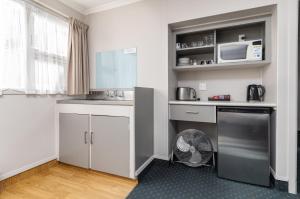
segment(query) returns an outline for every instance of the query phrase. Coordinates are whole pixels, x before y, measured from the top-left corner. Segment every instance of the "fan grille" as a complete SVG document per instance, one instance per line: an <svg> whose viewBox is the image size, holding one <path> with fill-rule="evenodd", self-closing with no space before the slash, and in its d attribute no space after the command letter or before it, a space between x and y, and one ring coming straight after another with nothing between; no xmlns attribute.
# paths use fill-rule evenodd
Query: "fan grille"
<svg viewBox="0 0 300 199"><path fill-rule="evenodd" d="M211 158L213 154L213 149L212 144L209 137L203 132L199 130L193 129L188 129L181 132L177 135L175 144L174 145L173 152L180 162L182 162L187 165L189 166L196 167L207 164L208 162Z"/></svg>

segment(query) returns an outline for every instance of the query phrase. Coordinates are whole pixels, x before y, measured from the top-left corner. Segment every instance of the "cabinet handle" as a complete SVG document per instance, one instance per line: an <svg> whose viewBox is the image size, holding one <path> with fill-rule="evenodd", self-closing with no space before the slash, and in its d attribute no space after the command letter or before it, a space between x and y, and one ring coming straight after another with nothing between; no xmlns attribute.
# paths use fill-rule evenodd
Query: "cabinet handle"
<svg viewBox="0 0 300 199"><path fill-rule="evenodd" d="M199 112L187 111L185 112L188 114L199 114Z"/></svg>
<svg viewBox="0 0 300 199"><path fill-rule="evenodd" d="M91 144L93 144L93 134L95 133L91 132Z"/></svg>
<svg viewBox="0 0 300 199"><path fill-rule="evenodd" d="M89 132L85 131L84 134L84 143L87 144L87 133Z"/></svg>

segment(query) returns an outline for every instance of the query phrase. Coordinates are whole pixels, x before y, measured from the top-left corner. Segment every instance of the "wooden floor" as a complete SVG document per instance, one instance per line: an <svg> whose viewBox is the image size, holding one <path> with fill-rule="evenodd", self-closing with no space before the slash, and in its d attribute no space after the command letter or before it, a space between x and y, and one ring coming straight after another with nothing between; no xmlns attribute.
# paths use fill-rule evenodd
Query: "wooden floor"
<svg viewBox="0 0 300 199"><path fill-rule="evenodd" d="M56 166L17 182L5 188L0 194L0 199L72 199L122 199L126 197L136 185L137 181L132 180L101 173L82 169L62 164L57 164Z"/></svg>

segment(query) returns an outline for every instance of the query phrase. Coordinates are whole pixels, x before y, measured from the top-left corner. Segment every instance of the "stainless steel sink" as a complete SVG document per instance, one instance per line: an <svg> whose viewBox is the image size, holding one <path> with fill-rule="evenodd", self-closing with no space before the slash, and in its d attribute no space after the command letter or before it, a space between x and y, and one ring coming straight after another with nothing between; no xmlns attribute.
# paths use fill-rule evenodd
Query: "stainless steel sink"
<svg viewBox="0 0 300 199"><path fill-rule="evenodd" d="M65 100L61 100L57 101L57 103L62 104L80 104L105 105L133 105L134 96L134 92L132 91L122 91L112 90L110 91L105 91L107 92L101 91L93 91L83 99L83 98Z"/></svg>
<svg viewBox="0 0 300 199"><path fill-rule="evenodd" d="M132 100L126 99L121 99L113 98L115 99L109 98L111 99L78 99L81 100L96 101L130 101Z"/></svg>

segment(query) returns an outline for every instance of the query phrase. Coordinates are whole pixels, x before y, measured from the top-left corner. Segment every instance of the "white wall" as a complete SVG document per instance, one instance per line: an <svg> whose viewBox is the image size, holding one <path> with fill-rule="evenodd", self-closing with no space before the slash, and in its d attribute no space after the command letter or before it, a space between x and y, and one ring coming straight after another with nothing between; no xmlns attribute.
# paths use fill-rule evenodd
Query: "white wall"
<svg viewBox="0 0 300 199"><path fill-rule="evenodd" d="M195 88L197 92L197 97L204 101L207 101L209 97L222 94L227 94L231 95L231 100L236 101L246 101L247 92L247 86L250 84L262 84L262 73L261 69L234 69L232 70L205 71L194 72L190 73L191 72L182 73L178 74L177 78L178 80L178 86L183 86ZM199 91L199 83L206 83L207 90L203 91Z"/></svg>
<svg viewBox="0 0 300 199"><path fill-rule="evenodd" d="M55 158L54 137L54 113L55 97L27 97L23 95L8 95L0 97L0 155L0 179L8 177L15 174L19 169L26 168L33 164L40 162L48 161Z"/></svg>
<svg viewBox="0 0 300 199"><path fill-rule="evenodd" d="M288 52L287 56L288 64L288 124L287 122L288 130L288 167L289 189L289 193L297 193L297 184L298 186L297 177L297 154L298 150L297 133L297 121L298 113L297 109L298 85L298 50L299 46L298 45L299 23L298 19L299 19L299 0L288 0L288 43Z"/></svg>
<svg viewBox="0 0 300 199"><path fill-rule="evenodd" d="M14 175L35 166L56 158L55 153L54 107L57 97L45 96L6 95L0 97L0 180ZM41 0L39 2L44 3L68 16L74 16L83 19L82 15L67 7L57 1Z"/></svg>
<svg viewBox="0 0 300 199"><path fill-rule="evenodd" d="M154 115L155 119L155 154L165 158L167 154L166 148L167 146L167 121L168 109L167 104L168 92L167 81L168 83L167 72L168 68L166 67L167 63L165 59L167 56L167 46L163 45L167 43L167 31L165 36L163 33L168 30L164 20L165 14L165 1L157 0L152 0L133 4L125 7L122 7L96 14L89 15L85 20L89 25L89 46L91 73L92 77L91 86L95 88L95 56L96 52L134 47L136 47L138 56L137 61L138 62L137 81L138 86L151 87L155 89L154 96L155 111Z"/></svg>
<svg viewBox="0 0 300 199"><path fill-rule="evenodd" d="M226 0L226 2L218 0L147 0L137 3L96 14L89 15L86 19L87 23L91 26L89 34L90 56L91 66L93 75L95 71L95 52L130 47L138 47L138 85L153 87L155 90L155 154L166 159L168 155L168 109L168 80L168 76L167 72L168 64L168 43L167 39L168 31L167 25L172 23L236 11L269 5L277 4L278 11L272 19L276 26L273 29L276 36L274 39L276 44L273 55L279 55L273 59L274 64L278 64L277 74L278 84L267 83L272 88L278 88L270 90L275 98L271 100L278 103L277 114L277 129L276 138L277 142L276 167L276 174L279 180L288 180L288 136L289 132L288 109L288 95L289 85L287 82L288 76L287 63L289 50L286 42L286 38L289 30L286 23L287 5L288 1L282 0ZM249 71L251 77L254 81L258 81L256 71ZM250 79L243 81L245 85L249 83ZM272 80L272 78L266 75L263 77ZM208 78L212 75L207 71ZM94 78L91 85L95 85ZM233 97L237 98L238 94Z"/></svg>
<svg viewBox="0 0 300 199"><path fill-rule="evenodd" d="M199 18L216 15L231 12L247 9L275 4L278 1L274 0L226 0L226 2L219 0L183 0L185 1L179 0L166 0L168 5L166 10L168 23L174 23L187 20Z"/></svg>

